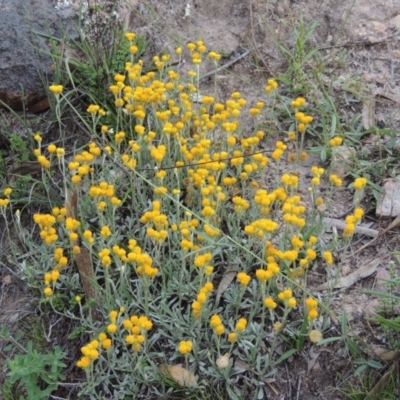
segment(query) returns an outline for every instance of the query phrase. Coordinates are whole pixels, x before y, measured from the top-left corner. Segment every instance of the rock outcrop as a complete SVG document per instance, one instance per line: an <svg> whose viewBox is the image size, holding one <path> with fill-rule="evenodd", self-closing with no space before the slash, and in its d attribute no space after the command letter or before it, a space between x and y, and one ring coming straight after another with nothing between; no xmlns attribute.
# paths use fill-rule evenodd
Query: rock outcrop
<svg viewBox="0 0 400 400"><path fill-rule="evenodd" d="M52 61L49 55L49 37L62 38L66 36L71 39L77 37L78 13L71 7L56 7L57 2L50 0L0 0L0 100L13 109L21 109L24 103L28 107L44 98L46 94L44 89L43 78L47 81L52 82Z"/></svg>

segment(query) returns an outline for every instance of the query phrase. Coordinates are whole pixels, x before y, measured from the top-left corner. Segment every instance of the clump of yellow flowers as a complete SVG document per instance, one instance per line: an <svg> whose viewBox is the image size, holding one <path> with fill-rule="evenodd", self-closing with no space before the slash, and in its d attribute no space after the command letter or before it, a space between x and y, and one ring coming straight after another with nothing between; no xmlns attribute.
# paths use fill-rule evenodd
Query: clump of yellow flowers
<svg viewBox="0 0 400 400"><path fill-rule="evenodd" d="M109 105L92 103L85 107L87 125L93 129L89 142L66 161L64 149L52 143L42 147L43 137L38 133L34 135L37 146L34 153L47 177L57 165L63 172L63 185L76 193L78 209L71 212L70 204L59 205L48 212L33 215L48 259L42 266L42 290L49 304L67 281L79 295L79 306L87 301L74 276L83 252L87 253L95 274L93 285L98 293L103 320L109 319L104 326L90 327L94 339L82 348L77 367L90 368L99 359L109 362L114 357L133 357L145 365L148 345L157 350L151 353L155 356L192 359L193 341L180 339L196 334L196 357L209 357L202 349L219 353L220 349L242 351L245 342L253 340L255 331L264 337L269 332L284 333L290 318L296 319L303 310L309 324L310 341L316 342L321 338L315 329L320 318L319 301L310 297L303 299L301 287L307 285L307 269L334 265L333 245L320 240L319 226L310 215L320 213L326 199L321 196L321 187L337 188L343 185L342 179L318 166L311 167L311 201L303 194L301 174L285 165L286 154L295 147L301 161L308 155L303 152L304 136L313 122L305 97L298 97L287 104L291 118L286 127L288 138L279 137L270 152L264 150L268 122L259 123L276 101L288 102L280 97L277 79L268 78L262 97L249 106L240 92L234 90L225 101L199 91L200 64L216 64L221 57L217 52L208 50L203 41L189 42L185 48L176 48L176 55L163 54L153 57L154 68L149 71L137 56L139 49L135 33L129 32L124 35L130 46L124 70L114 74L108 88L111 101ZM171 59L185 52L190 56L190 69L185 77L172 68ZM356 208L353 214L346 218L345 238L351 237L363 215L362 208ZM66 89L53 84L49 89L62 103ZM365 178L356 178L354 190L362 191L367 183ZM243 125L241 116L251 114L254 130ZM0 208L8 207L11 189L5 189ZM342 145L343 137L333 137L330 142L331 147ZM211 348L210 335L217 339L217 350ZM128 302L132 315L119 306ZM163 353L161 335L169 352ZM265 321L263 313L269 313L271 320Z"/></svg>

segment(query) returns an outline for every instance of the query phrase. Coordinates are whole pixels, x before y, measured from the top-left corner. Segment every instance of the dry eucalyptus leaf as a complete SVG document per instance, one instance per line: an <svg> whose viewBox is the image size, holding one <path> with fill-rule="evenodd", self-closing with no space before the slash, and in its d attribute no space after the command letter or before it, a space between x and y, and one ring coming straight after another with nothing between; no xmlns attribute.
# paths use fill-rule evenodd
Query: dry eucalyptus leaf
<svg viewBox="0 0 400 400"><path fill-rule="evenodd" d="M244 371L252 371L252 369L250 365L244 361L237 359L235 362L234 366L235 370Z"/></svg>
<svg viewBox="0 0 400 400"><path fill-rule="evenodd" d="M197 378L190 372L181 366L181 363L176 365L164 365L160 366L160 370L167 376L171 378L182 387L189 387L194 388L198 386L197 382Z"/></svg>
<svg viewBox="0 0 400 400"><path fill-rule="evenodd" d="M36 161L28 161L24 162L17 162L15 163L8 169L7 174L9 178L9 182L7 183L11 184L15 181L18 176L23 176L33 174L31 175L38 174L41 172L41 165Z"/></svg>
<svg viewBox="0 0 400 400"><path fill-rule="evenodd" d="M238 269L238 265L236 264L229 264L219 285L217 290L216 297L216 303L214 304L218 305L220 298L223 293L230 285L234 279L236 275Z"/></svg>
<svg viewBox="0 0 400 400"><path fill-rule="evenodd" d="M218 358L216 361L217 366L222 369L228 367L229 363L229 353L228 353L224 355L219 357Z"/></svg>
<svg viewBox="0 0 400 400"><path fill-rule="evenodd" d="M372 348L371 348L373 352L380 360L385 361L391 361L393 360L399 355L400 351L398 350L390 350L386 348L377 346L372 346Z"/></svg>
<svg viewBox="0 0 400 400"><path fill-rule="evenodd" d="M396 363L393 363L393 364L389 371L384 375L380 378L380 379L364 399L367 400L374 400L378 399L387 386L389 381L390 381L393 376L394 370L396 367Z"/></svg>
<svg viewBox="0 0 400 400"><path fill-rule="evenodd" d="M361 279L365 278L373 274L377 269L382 260L381 258L375 258L375 259L357 269L357 270L346 276L339 279L339 280L335 285L335 279L329 281L323 284L314 289L318 291L327 289L333 286L334 284L334 288L347 288L351 286L357 282Z"/></svg>

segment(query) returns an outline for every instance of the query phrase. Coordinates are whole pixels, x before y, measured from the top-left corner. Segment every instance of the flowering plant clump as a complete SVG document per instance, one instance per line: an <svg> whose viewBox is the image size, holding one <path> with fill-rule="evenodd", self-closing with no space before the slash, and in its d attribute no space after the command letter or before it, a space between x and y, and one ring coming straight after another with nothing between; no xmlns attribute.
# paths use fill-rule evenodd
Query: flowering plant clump
<svg viewBox="0 0 400 400"><path fill-rule="evenodd" d="M309 334L311 342L320 341L325 319L321 302L307 294L307 274L310 268L333 265L334 244L322 242L321 207L325 203L320 186L339 187L343 182L335 175L328 176L322 167L312 166L308 195L301 194L299 175L290 169L276 177L277 167L289 149L296 152L298 162L305 157L304 136L314 117L307 114L307 100L301 96L288 103L291 116L288 121L289 142L280 137L270 155L260 145L267 134L262 129L263 113L280 100L278 81L268 78L265 91L254 105L249 105L239 92L234 92L224 101L200 92L199 71L201 63L218 61L221 55L208 49L202 41L187 43L192 66L184 75L171 67L171 56L164 54L153 59L156 70L147 72L137 54L136 34L130 32L125 35L130 44L125 70L114 75L108 89L112 105L89 104L82 119L91 135L86 145L68 161L64 158L64 149L52 144L42 148L42 136L34 135L38 145L35 153L44 177L51 177L50 170L59 167L66 193L73 193L76 204L69 200L33 217L41 242L41 251L29 256L41 276L40 287L47 303L55 308L56 300L72 296L76 308L65 313L71 318L78 318L91 337L75 364L87 372L87 385L82 388L82 395L95 391L139 396L150 381L158 381L157 364L169 364L184 358L194 374L224 381L229 387L231 370L212 367L222 352L232 354L248 363L256 374L265 374L279 356L275 352L276 346L283 345L285 337L294 337L299 322L306 321L303 336ZM345 239L351 236L363 215L361 207L346 219ZM49 89L62 103L67 89L53 84ZM254 121L255 130L249 130L241 121L247 113ZM1 210L8 206L11 189L6 189L0 203ZM367 182L359 178L353 185L356 190L362 190ZM224 274L232 274L232 264L237 278L226 284ZM332 138L331 146L341 145L341 138ZM183 50L179 48L176 53L179 58ZM271 344L263 340L272 336ZM92 314L86 311L93 304Z"/></svg>

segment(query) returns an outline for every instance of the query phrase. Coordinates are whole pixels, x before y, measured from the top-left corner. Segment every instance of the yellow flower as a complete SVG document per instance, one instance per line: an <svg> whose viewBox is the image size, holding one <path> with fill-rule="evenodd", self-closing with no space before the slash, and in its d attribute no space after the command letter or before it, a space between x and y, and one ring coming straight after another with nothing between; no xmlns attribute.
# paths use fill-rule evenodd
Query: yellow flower
<svg viewBox="0 0 400 400"><path fill-rule="evenodd" d="M194 43L190 42L187 44L187 48L191 51L194 51L196 47L196 45Z"/></svg>
<svg viewBox="0 0 400 400"><path fill-rule="evenodd" d="M344 140L340 137L334 137L334 138L330 140L330 143L331 147L336 147L341 145L343 141Z"/></svg>
<svg viewBox="0 0 400 400"><path fill-rule="evenodd" d="M363 218L364 213L363 209L359 207L357 207L354 212L354 215L356 222L360 220L361 220L362 216Z"/></svg>
<svg viewBox="0 0 400 400"><path fill-rule="evenodd" d="M237 278L241 285L246 286L248 285L251 279L251 277L247 274L243 272L239 272L237 276Z"/></svg>
<svg viewBox="0 0 400 400"><path fill-rule="evenodd" d="M367 183L367 179L363 177L359 177L361 178L356 178L354 182L354 189L358 190L362 190L366 185Z"/></svg>
<svg viewBox="0 0 400 400"><path fill-rule="evenodd" d="M49 144L47 148L49 152L50 154L51 152L51 154L56 152L57 148L54 144L50 144L50 146Z"/></svg>
<svg viewBox="0 0 400 400"><path fill-rule="evenodd" d="M91 361L89 357L85 356L84 356L76 363L77 367L82 368L86 368L90 366L91 365Z"/></svg>
<svg viewBox="0 0 400 400"><path fill-rule="evenodd" d="M212 328L216 328L218 326L222 324L221 318L220 318L218 314L214 314L210 319L210 325Z"/></svg>
<svg viewBox="0 0 400 400"><path fill-rule="evenodd" d="M100 231L101 236L106 237L112 236L111 235L112 233L109 227L107 226L103 226Z"/></svg>
<svg viewBox="0 0 400 400"><path fill-rule="evenodd" d="M108 325L107 328L107 332L111 333L115 333L117 329L117 326L114 324L112 323Z"/></svg>
<svg viewBox="0 0 400 400"><path fill-rule="evenodd" d="M212 52L209 52L208 56L212 59L216 61L220 60L221 56L221 55L215 52L211 51Z"/></svg>
<svg viewBox="0 0 400 400"><path fill-rule="evenodd" d="M287 306L290 308L294 308L296 306L297 302L295 298L293 297L292 297L288 299L287 302Z"/></svg>
<svg viewBox="0 0 400 400"><path fill-rule="evenodd" d="M268 297L264 299L264 306L269 309L272 310L276 308L277 307L277 303L274 301L272 297Z"/></svg>
<svg viewBox="0 0 400 400"><path fill-rule="evenodd" d="M278 298L282 301L284 301L290 299L292 296L292 290L290 289L286 289L278 294Z"/></svg>
<svg viewBox="0 0 400 400"><path fill-rule="evenodd" d="M112 343L111 339L108 338L106 339L101 342L101 346L105 349L107 349L111 347Z"/></svg>
<svg viewBox="0 0 400 400"><path fill-rule="evenodd" d="M247 325L247 321L246 318L240 318L236 324L235 329L238 332L245 330Z"/></svg>
<svg viewBox="0 0 400 400"><path fill-rule="evenodd" d="M314 307L314 309L310 309L308 313L308 318L309 320L313 320L317 318L318 316L318 309L317 311Z"/></svg>
<svg viewBox="0 0 400 400"><path fill-rule="evenodd" d="M278 88L278 84L275 79L271 79L273 78L269 79L268 78L267 85L265 88L266 92L269 93L274 90Z"/></svg>
<svg viewBox="0 0 400 400"><path fill-rule="evenodd" d="M87 109L87 112L93 115L97 113L99 111L100 107L101 106L91 104Z"/></svg>
<svg viewBox="0 0 400 400"><path fill-rule="evenodd" d="M291 106L295 108L299 108L303 105L305 104L306 100L306 99L302 97L299 97L297 98L291 102Z"/></svg>
<svg viewBox="0 0 400 400"><path fill-rule="evenodd" d="M326 251L323 253L323 257L327 265L332 265L333 263L333 256L331 252L330 251Z"/></svg>
<svg viewBox="0 0 400 400"><path fill-rule="evenodd" d="M192 351L193 345L192 341L181 341L179 344L179 345L178 349L181 354L187 354Z"/></svg>
<svg viewBox="0 0 400 400"><path fill-rule="evenodd" d="M73 254L76 255L80 254L81 253L81 249L78 245L74 245L76 246L73 246Z"/></svg>
<svg viewBox="0 0 400 400"><path fill-rule="evenodd" d="M237 339L237 334L234 332L232 332L228 334L228 341L231 343L235 342Z"/></svg>
<svg viewBox="0 0 400 400"><path fill-rule="evenodd" d="M129 32L125 33L125 37L129 42L130 40L130 42L134 40L136 36L136 34L132 32Z"/></svg>
<svg viewBox="0 0 400 400"><path fill-rule="evenodd" d="M138 51L138 47L134 45L130 46L129 50L131 54L136 54Z"/></svg>
<svg viewBox="0 0 400 400"><path fill-rule="evenodd" d="M57 95L61 94L63 90L63 86L61 85L54 85L54 84L49 86L49 90L54 94Z"/></svg>
<svg viewBox="0 0 400 400"><path fill-rule="evenodd" d="M225 327L221 324L215 327L215 333L218 335L222 335L225 331Z"/></svg>

